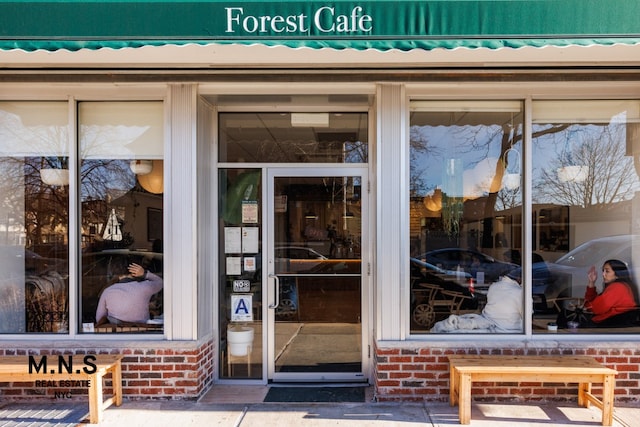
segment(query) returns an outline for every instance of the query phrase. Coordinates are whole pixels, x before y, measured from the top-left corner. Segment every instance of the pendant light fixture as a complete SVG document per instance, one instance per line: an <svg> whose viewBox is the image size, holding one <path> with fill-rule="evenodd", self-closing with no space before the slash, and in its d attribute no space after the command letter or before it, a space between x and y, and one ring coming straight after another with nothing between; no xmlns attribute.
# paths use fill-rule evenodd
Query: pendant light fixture
<svg viewBox="0 0 640 427"><path fill-rule="evenodd" d="M137 175L137 179L140 184L142 188L151 193L155 194L159 194L163 193L164 189L163 174L163 160L154 160L150 162L152 165L151 169L147 174Z"/></svg>

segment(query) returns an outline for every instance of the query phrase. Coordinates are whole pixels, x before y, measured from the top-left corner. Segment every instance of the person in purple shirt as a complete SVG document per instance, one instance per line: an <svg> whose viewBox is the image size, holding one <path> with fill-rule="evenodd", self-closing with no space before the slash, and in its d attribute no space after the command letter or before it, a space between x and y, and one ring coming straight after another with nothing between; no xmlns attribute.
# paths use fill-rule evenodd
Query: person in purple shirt
<svg viewBox="0 0 640 427"><path fill-rule="evenodd" d="M100 297L96 313L96 320L98 325L107 322L114 324L125 322L136 323L146 323L150 318L149 303L153 295L162 290L163 286L162 278L146 270L140 265L133 263L128 266L129 275L120 276L120 281L105 289Z"/></svg>

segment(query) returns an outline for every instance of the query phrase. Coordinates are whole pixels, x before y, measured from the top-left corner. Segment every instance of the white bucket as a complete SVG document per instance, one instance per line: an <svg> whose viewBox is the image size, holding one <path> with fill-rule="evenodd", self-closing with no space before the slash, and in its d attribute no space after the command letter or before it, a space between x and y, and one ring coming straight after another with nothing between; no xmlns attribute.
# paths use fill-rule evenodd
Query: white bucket
<svg viewBox="0 0 640 427"><path fill-rule="evenodd" d="M228 352L233 356L246 356L252 347L254 335L254 328L243 326L235 326L227 329Z"/></svg>

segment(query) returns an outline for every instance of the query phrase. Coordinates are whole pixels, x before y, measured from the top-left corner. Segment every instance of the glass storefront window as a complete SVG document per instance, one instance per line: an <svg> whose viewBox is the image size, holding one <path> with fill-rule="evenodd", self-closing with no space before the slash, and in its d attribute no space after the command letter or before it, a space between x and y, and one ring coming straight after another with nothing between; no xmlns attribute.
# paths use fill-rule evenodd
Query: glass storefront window
<svg viewBox="0 0 640 427"><path fill-rule="evenodd" d="M0 102L0 226L0 333L67 333L69 325L69 274L68 251L69 221L69 127L67 102Z"/></svg>
<svg viewBox="0 0 640 427"><path fill-rule="evenodd" d="M558 332L605 333L634 333L638 325L638 286L640 259L640 224L635 220L640 212L640 181L638 177L640 170L640 100L581 100L577 101L533 101L532 124L533 174L532 179L533 243L538 262L533 264L534 333L547 333L549 322L558 323ZM594 269L595 288L588 292L589 272ZM607 265L615 269L615 280L605 275ZM595 297L604 292L605 296Z"/></svg>
<svg viewBox="0 0 640 427"><path fill-rule="evenodd" d="M262 174L260 169L219 169L219 242L218 247L220 276L218 289L220 305L219 316L221 348L219 364L221 378L262 378L262 255L263 251L261 237L262 215L261 184Z"/></svg>
<svg viewBox="0 0 640 427"><path fill-rule="evenodd" d="M522 159L521 154L523 130L522 103L517 101L413 101L411 105L410 128L410 269L411 290L410 295L411 333L438 333L493 332L523 333L524 294L520 285L522 249Z"/></svg>
<svg viewBox="0 0 640 427"><path fill-rule="evenodd" d="M78 108L80 159L81 241L80 311L82 331L100 333L123 332L162 332L164 320L163 301L163 158L163 104L159 102L80 102Z"/></svg>
<svg viewBox="0 0 640 427"><path fill-rule="evenodd" d="M235 112L219 114L220 128L225 130L220 133L219 162L274 163L366 163L368 155L368 122L366 113L339 113L335 112L309 113L284 112L280 113L256 113Z"/></svg>

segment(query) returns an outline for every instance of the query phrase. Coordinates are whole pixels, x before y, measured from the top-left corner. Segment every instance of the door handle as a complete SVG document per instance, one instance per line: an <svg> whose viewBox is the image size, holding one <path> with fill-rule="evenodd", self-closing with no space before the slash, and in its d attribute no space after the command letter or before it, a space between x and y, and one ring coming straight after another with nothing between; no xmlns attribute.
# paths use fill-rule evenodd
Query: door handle
<svg viewBox="0 0 640 427"><path fill-rule="evenodd" d="M279 305L279 286L280 288L279 280L278 276L274 274L269 274L269 276L267 277L274 279L275 287L274 285L275 293L275 301L274 303L269 305L268 308L271 309L276 309Z"/></svg>

